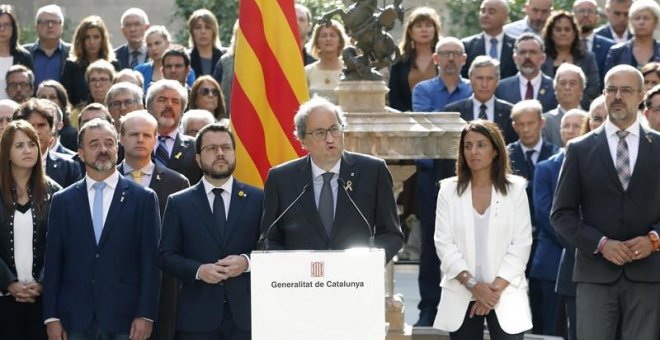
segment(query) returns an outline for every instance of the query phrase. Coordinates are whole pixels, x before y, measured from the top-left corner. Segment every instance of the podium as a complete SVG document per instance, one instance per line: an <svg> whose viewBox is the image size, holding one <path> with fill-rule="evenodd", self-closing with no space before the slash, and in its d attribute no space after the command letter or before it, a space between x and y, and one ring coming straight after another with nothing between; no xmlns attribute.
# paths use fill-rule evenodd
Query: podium
<svg viewBox="0 0 660 340"><path fill-rule="evenodd" d="M386 334L384 297L385 293L384 270L385 254L383 249L353 249L338 251L254 251L251 256L252 340L331 340L384 339Z"/></svg>

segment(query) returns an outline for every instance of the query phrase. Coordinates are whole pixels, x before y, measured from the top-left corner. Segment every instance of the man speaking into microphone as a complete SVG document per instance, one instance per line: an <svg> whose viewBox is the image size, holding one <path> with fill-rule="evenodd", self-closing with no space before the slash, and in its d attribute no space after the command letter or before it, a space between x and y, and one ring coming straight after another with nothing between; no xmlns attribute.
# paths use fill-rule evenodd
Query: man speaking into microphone
<svg viewBox="0 0 660 340"><path fill-rule="evenodd" d="M388 263L403 245L403 235L401 231L392 186L392 178L383 160L367 155L345 151L343 130L344 126L343 114L339 107L320 97L314 97L307 102L302 104L294 117L295 135L309 155L272 168L265 183L263 211L259 244L260 249L281 250L340 250L349 248L374 246L385 250Z"/></svg>

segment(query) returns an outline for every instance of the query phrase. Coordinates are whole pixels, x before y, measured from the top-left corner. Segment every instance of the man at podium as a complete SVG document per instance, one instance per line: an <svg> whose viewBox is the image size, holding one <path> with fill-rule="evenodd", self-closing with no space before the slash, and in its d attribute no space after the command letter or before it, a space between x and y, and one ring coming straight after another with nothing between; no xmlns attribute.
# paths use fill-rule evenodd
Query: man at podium
<svg viewBox="0 0 660 340"><path fill-rule="evenodd" d="M294 117L295 135L309 154L271 169L264 187L264 200L259 247L265 250L340 250L357 247L375 247L385 249L386 261L389 262L401 247L403 242L392 186L393 182L384 160L367 155L344 151L344 121L341 109L322 97L317 96L302 104Z"/></svg>

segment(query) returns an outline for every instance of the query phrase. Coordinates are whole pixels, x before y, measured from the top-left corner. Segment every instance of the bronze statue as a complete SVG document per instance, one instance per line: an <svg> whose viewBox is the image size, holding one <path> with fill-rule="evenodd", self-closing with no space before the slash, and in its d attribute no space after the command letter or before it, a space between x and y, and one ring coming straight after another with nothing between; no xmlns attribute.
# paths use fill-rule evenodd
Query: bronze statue
<svg viewBox="0 0 660 340"><path fill-rule="evenodd" d="M355 0L345 12L341 9L336 9L324 14L318 22L329 25L331 18L336 15L340 15L344 24L347 33L356 43L356 47L363 53L359 56L354 49L347 51L350 47L345 48L344 56L350 56L350 60L344 60L345 64L343 79L348 80L380 80L383 76L371 70L388 67L400 60L400 52L394 40L388 32L392 29L397 19L401 22L403 21L403 9L400 5L403 0L395 0L393 4L382 9L378 8L376 0Z"/></svg>

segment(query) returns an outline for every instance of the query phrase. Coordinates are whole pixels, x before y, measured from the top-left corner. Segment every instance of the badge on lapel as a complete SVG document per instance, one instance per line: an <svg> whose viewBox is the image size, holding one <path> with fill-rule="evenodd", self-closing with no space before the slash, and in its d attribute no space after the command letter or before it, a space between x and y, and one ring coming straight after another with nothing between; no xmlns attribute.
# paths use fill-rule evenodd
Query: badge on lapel
<svg viewBox="0 0 660 340"><path fill-rule="evenodd" d="M123 202L125 197L126 192L124 191L123 191L121 196L120 198L120 202L124 203Z"/></svg>
<svg viewBox="0 0 660 340"><path fill-rule="evenodd" d="M242 190L241 190L238 192L238 196L241 198L243 198L247 197L247 194Z"/></svg>
<svg viewBox="0 0 660 340"><path fill-rule="evenodd" d="M182 155L182 153L180 150L175 156L175 157L178 161L181 157Z"/></svg>

